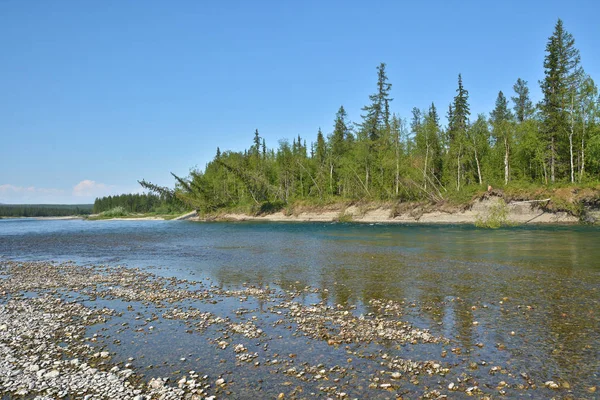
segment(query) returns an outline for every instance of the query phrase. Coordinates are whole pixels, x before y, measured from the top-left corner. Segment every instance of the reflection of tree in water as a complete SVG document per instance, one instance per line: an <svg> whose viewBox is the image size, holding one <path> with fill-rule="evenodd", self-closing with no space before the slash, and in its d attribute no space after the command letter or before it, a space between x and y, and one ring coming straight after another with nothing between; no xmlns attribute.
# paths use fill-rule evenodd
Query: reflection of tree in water
<svg viewBox="0 0 600 400"><path fill-rule="evenodd" d="M266 269L259 266L250 266L240 267L224 266L217 269L215 273L215 277L218 285L221 287L228 287L239 288L242 284L251 285L260 288L264 288L264 286L269 284L269 280L264 278L270 274Z"/></svg>

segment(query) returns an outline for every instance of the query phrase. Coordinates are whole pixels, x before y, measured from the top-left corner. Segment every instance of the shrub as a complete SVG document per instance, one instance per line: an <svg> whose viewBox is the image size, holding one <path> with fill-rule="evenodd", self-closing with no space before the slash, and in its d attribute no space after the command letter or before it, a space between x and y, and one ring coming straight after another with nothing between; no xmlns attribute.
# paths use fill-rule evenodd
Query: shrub
<svg viewBox="0 0 600 400"><path fill-rule="evenodd" d="M118 206L106 211L105 211L101 213L100 214L101 217L110 218L123 217L128 215L128 213L125 209L125 208L121 206Z"/></svg>
<svg viewBox="0 0 600 400"><path fill-rule="evenodd" d="M487 215L478 215L475 222L475 226L481 228L485 228L496 229L505 226L510 225L508 218L509 209L504 199L499 198L496 203L490 206Z"/></svg>

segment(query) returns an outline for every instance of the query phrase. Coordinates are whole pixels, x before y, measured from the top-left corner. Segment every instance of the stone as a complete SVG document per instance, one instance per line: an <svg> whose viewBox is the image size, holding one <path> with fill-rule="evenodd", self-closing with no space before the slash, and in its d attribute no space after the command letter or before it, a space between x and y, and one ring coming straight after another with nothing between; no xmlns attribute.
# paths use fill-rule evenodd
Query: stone
<svg viewBox="0 0 600 400"><path fill-rule="evenodd" d="M153 379L155 378L151 379L148 385L151 389L159 389L164 387L164 382L159 378Z"/></svg>
<svg viewBox="0 0 600 400"><path fill-rule="evenodd" d="M556 382L552 381L546 381L544 384L547 388L554 389L554 390L559 389L559 385Z"/></svg>
<svg viewBox="0 0 600 400"><path fill-rule="evenodd" d="M60 375L59 371L54 369L49 372L45 374L44 373L44 378L45 378L49 379L58 377Z"/></svg>

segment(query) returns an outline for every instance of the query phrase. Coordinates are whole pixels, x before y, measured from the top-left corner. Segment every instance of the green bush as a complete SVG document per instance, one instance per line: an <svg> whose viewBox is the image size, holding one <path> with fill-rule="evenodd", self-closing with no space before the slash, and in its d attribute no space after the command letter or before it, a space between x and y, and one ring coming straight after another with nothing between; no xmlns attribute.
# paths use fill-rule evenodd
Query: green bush
<svg viewBox="0 0 600 400"><path fill-rule="evenodd" d="M510 225L510 222L508 220L509 209L506 203L503 199L499 199L497 203L490 206L488 213L484 216L478 215L475 222L476 227L482 228L486 228L495 229L505 226Z"/></svg>
<svg viewBox="0 0 600 400"><path fill-rule="evenodd" d="M345 223L352 222L353 219L353 215L350 213L345 213L345 211L344 211L340 213L337 219L337 221L341 223Z"/></svg>
<svg viewBox="0 0 600 400"><path fill-rule="evenodd" d="M128 215L128 213L125 209L125 208L121 206L118 206L103 212L99 214L101 217L108 218L124 217Z"/></svg>

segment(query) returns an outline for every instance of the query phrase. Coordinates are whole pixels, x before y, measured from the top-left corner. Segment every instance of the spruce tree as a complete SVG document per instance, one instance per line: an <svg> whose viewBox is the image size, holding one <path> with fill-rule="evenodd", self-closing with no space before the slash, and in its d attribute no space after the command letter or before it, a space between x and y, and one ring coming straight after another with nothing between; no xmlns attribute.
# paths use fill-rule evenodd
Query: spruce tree
<svg viewBox="0 0 600 400"><path fill-rule="evenodd" d="M326 145L323 134L321 130L321 128L319 128L317 135L316 152L316 156L319 167L321 167L324 165L326 156Z"/></svg>
<svg viewBox="0 0 600 400"><path fill-rule="evenodd" d="M453 108L453 114L454 118L453 123L453 128L457 131L466 131L469 123L470 107L468 101L469 92L463 87L462 78L461 73L458 76L458 83L457 94L454 99Z"/></svg>
<svg viewBox="0 0 600 400"><path fill-rule="evenodd" d="M372 142L376 142L380 138L382 129L386 128L389 129L390 123L390 115L389 104L393 99L389 96L392 85L388 80L385 70L386 64L381 62L377 69L378 78L377 85L377 93L369 96L371 103L361 109L367 113L361 116L364 122L360 125L366 132L368 137Z"/></svg>
<svg viewBox="0 0 600 400"><path fill-rule="evenodd" d="M564 29L562 20L558 19L552 36L549 37L546 47L546 53L544 61L544 69L545 77L540 83L544 97L540 107L543 115L543 127L545 136L548 143L551 178L551 183L555 183L557 164L560 160L565 136L569 138L569 146L571 158L571 178L573 182L573 145L572 140L573 134L572 123L570 130L569 121L575 108L569 106L572 102L581 74L579 51L575 47L574 37Z"/></svg>
<svg viewBox="0 0 600 400"><path fill-rule="evenodd" d="M431 161L427 163L431 167L427 167L432 174L435 182L441 180L442 165L440 135L441 132L439 122L439 118L435 104L432 101L432 103L425 118L425 129L427 137L427 141L430 146L430 153L429 158Z"/></svg>
<svg viewBox="0 0 600 400"><path fill-rule="evenodd" d="M513 89L515 92L516 96L511 97L514 104L514 109L515 115L517 122L521 123L531 118L534 112L534 108L532 103L529 97L529 89L527 85L527 81L525 81L520 78L518 78L516 83L514 84Z"/></svg>
<svg viewBox="0 0 600 400"><path fill-rule="evenodd" d="M450 107L448 112L449 124L448 134L449 138L449 144L452 156L456 158L456 175L457 191L460 190L461 184L462 159L465 148L466 135L469 124L470 108L468 101L468 91L464 88L461 73L458 76L458 86L454 100Z"/></svg>
<svg viewBox="0 0 600 400"><path fill-rule="evenodd" d="M334 128L333 133L331 139L331 146L333 155L337 158L341 157L344 152L345 148L345 144L348 134L348 128L346 120L347 114L343 106L340 106L335 118L334 124Z"/></svg>
<svg viewBox="0 0 600 400"><path fill-rule="evenodd" d="M252 154L254 154L258 159L258 157L260 154L260 152L261 138L260 138L258 129L255 130L255 135L253 141L254 144L252 150Z"/></svg>

